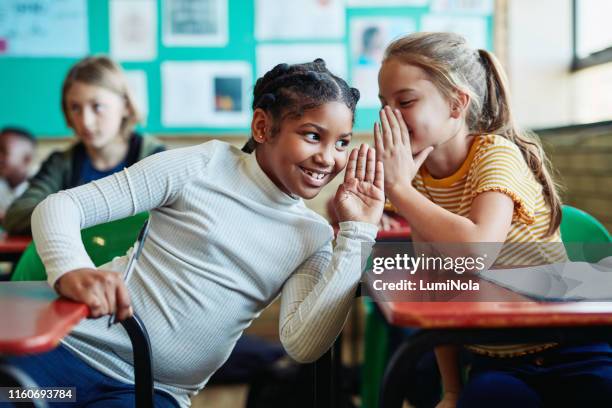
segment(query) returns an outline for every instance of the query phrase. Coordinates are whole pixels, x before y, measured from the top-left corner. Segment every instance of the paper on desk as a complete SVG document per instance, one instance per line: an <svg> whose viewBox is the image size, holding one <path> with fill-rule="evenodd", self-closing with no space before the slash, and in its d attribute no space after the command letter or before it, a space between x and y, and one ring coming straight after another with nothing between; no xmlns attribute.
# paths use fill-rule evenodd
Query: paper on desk
<svg viewBox="0 0 612 408"><path fill-rule="evenodd" d="M486 270L480 273L481 277L494 283L524 295L540 300L557 300L568 301L587 300L612 301L612 257L607 257L597 263L577 262L567 262L522 268Z"/></svg>

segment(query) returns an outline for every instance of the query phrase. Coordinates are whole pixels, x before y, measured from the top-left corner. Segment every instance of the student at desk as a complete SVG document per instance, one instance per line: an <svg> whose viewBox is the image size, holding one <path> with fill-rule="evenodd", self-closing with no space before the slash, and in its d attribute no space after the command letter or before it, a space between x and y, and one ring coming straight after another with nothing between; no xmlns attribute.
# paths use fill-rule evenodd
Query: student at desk
<svg viewBox="0 0 612 408"><path fill-rule="evenodd" d="M115 312L120 320L136 311L146 326L151 339L157 407L189 406L189 396L198 392L229 355L237 339L263 309L281 294L280 337L286 350L296 361L308 362L316 360L330 347L345 321L377 230L375 223L380 219L384 204L383 167L367 144L349 151L355 107L360 93L330 72L320 58L312 63L276 66L254 84L252 136L244 152L219 140L153 155L123 171L85 185L52 195L39 205L32 216L34 238L52 285L64 296L89 305L92 318ZM118 326L108 327L108 319L89 319L79 325L57 350L45 355L10 360L31 375L40 386L77 384L79 399L89 407L124 407L133 400L133 375L131 348L126 333ZM126 282L122 281L127 255L96 270L80 242L80 228L150 210L150 229L139 260ZM341 223L335 247L331 247L334 232L326 220L306 207L302 200L312 198L346 167L344 181L334 198Z"/></svg>
<svg viewBox="0 0 612 408"><path fill-rule="evenodd" d="M134 131L134 127L140 119L132 97L127 86L127 81L121 67L105 56L87 57L78 62L70 69L63 83L61 104L66 122L74 131L78 142L64 151L52 153L32 179L26 191L14 201L7 211L3 226L9 234L30 235L30 220L34 207L50 194L87 183L117 172L145 157L164 150L164 146L151 137L143 137Z"/></svg>
<svg viewBox="0 0 612 408"><path fill-rule="evenodd" d="M527 250L500 252L495 260L497 265L516 265L545 264L565 261L566 257L559 233L561 214L560 201L546 164L546 159L537 138L519 130L513 123L504 72L494 56L487 51L471 49L462 37L452 33L417 33L398 39L388 46L379 75L380 96L384 107L380 113L380 124L374 127L377 156L384 162L386 195L398 210L410 223L415 241L434 243L465 242L534 243ZM442 346L436 350L445 392L438 408L467 407L612 406L612 350L608 344L569 346L549 343L491 346L473 345L468 348L475 353L469 382L461 393L455 348ZM462 255L470 255L468 248Z"/></svg>

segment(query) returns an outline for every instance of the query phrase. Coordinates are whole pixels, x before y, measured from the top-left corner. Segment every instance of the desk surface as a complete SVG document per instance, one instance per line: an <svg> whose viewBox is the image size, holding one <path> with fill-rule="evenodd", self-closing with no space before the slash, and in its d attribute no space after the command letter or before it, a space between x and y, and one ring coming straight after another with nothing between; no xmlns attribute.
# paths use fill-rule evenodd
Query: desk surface
<svg viewBox="0 0 612 408"><path fill-rule="evenodd" d="M487 281L475 278L482 290L487 292L487 299L491 299L493 294L504 301L478 301L478 293L463 295L452 301L418 301L423 295L416 292L404 292L400 301L390 301L384 292L372 290L368 292L390 324L398 326L426 328L430 329L455 328L535 327L608 325L612 324L612 302L537 302ZM375 277L368 276L367 284Z"/></svg>
<svg viewBox="0 0 612 408"><path fill-rule="evenodd" d="M44 352L53 349L65 335L69 333L76 324L88 315L88 309L85 305L61 298L50 288L46 282L0 282L0 354L13 355Z"/></svg>
<svg viewBox="0 0 612 408"><path fill-rule="evenodd" d="M30 242L31 242L32 238L28 236L8 236L4 233L0 233L0 253L22 253L26 249Z"/></svg>

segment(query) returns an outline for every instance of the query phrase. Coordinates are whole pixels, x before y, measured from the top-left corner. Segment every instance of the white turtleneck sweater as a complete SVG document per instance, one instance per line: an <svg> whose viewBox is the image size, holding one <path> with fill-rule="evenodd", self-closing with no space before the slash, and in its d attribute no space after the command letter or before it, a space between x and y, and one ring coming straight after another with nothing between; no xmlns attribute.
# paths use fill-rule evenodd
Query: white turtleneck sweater
<svg viewBox="0 0 612 408"><path fill-rule="evenodd" d="M343 326L363 268L362 261L369 255L377 229L375 225L356 222L341 223L336 245L332 249L332 229L325 219L306 207L302 200L283 193L261 170L255 157L225 143L212 141L198 146L172 150L154 155L121 172L86 185L52 195L37 207L32 218L33 233L37 249L46 267L50 286L64 273L80 268L94 267L81 242L80 229L143 212L150 211L150 231L135 269L126 282L134 311L143 319L151 339L154 369L155 387L173 395L182 406L190 406L189 397L205 386L209 377L225 362L242 331L281 293L280 338L288 353L296 360L306 362L316 360L329 348ZM120 381L133 382L132 352L128 336L119 324L107 329L108 318L84 320L63 342L73 353L98 370ZM127 261L127 255L99 268L123 272Z"/></svg>

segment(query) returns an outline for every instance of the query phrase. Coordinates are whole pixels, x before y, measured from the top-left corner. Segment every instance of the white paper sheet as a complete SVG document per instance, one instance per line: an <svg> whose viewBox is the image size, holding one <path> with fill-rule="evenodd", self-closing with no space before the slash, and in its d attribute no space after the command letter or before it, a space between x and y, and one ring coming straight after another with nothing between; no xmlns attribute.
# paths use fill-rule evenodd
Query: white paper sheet
<svg viewBox="0 0 612 408"><path fill-rule="evenodd" d="M472 48L481 49L488 49L487 44L487 27L485 18L477 16L467 16L427 15L422 18L421 27L421 31L442 32L453 32L464 36Z"/></svg>
<svg viewBox="0 0 612 408"><path fill-rule="evenodd" d="M358 106L360 108L367 108L380 107L377 78L385 48L391 41L399 37L416 31L416 22L411 18L377 17L356 17L351 19L350 24L351 58L352 69L351 76L351 83L360 90L361 96Z"/></svg>
<svg viewBox="0 0 612 408"><path fill-rule="evenodd" d="M151 0L111 0L110 5L110 52L112 57L117 60L126 61L149 61L154 60L157 56L157 6L155 1Z"/></svg>
<svg viewBox="0 0 612 408"><path fill-rule="evenodd" d="M597 263L577 262L569 262L521 268L488 270L480 273L480 276L497 284L517 292L537 299L552 300L612 300L612 257L607 257Z"/></svg>
<svg viewBox="0 0 612 408"><path fill-rule="evenodd" d="M125 70L129 90L133 98L141 118L141 124L145 125L147 121L148 111L148 98L147 77L145 71L141 70Z"/></svg>
<svg viewBox="0 0 612 408"><path fill-rule="evenodd" d="M286 63L290 64L299 63L310 62L317 58L323 58L329 70L336 75L345 79L347 78L346 57L346 50L344 44L271 44L269 45L260 45L256 47L257 70L257 76L261 77L269 70L279 63Z"/></svg>
<svg viewBox="0 0 612 408"><path fill-rule="evenodd" d="M161 69L162 73L162 126L173 127L209 126L214 127L237 127L248 126L250 118L249 102L250 98L249 91L252 87L251 70L251 65L246 62L227 61L201 62L172 62L163 62Z"/></svg>
<svg viewBox="0 0 612 408"><path fill-rule="evenodd" d="M414 7L422 7L428 5L430 0L347 0L347 7L391 7L405 6Z"/></svg>
<svg viewBox="0 0 612 408"><path fill-rule="evenodd" d="M222 47L228 44L228 0L163 0L162 14L163 24L163 45L168 46L215 46Z"/></svg>
<svg viewBox="0 0 612 408"><path fill-rule="evenodd" d="M259 0L255 0L255 36L257 40L292 39L343 39L345 32L345 9L343 0Z"/></svg>
<svg viewBox="0 0 612 408"><path fill-rule="evenodd" d="M87 10L86 0L0 0L0 56L51 57L83 57L89 52L89 44Z"/></svg>
<svg viewBox="0 0 612 408"><path fill-rule="evenodd" d="M486 15L493 13L493 0L431 0L431 10L435 12L471 13Z"/></svg>

